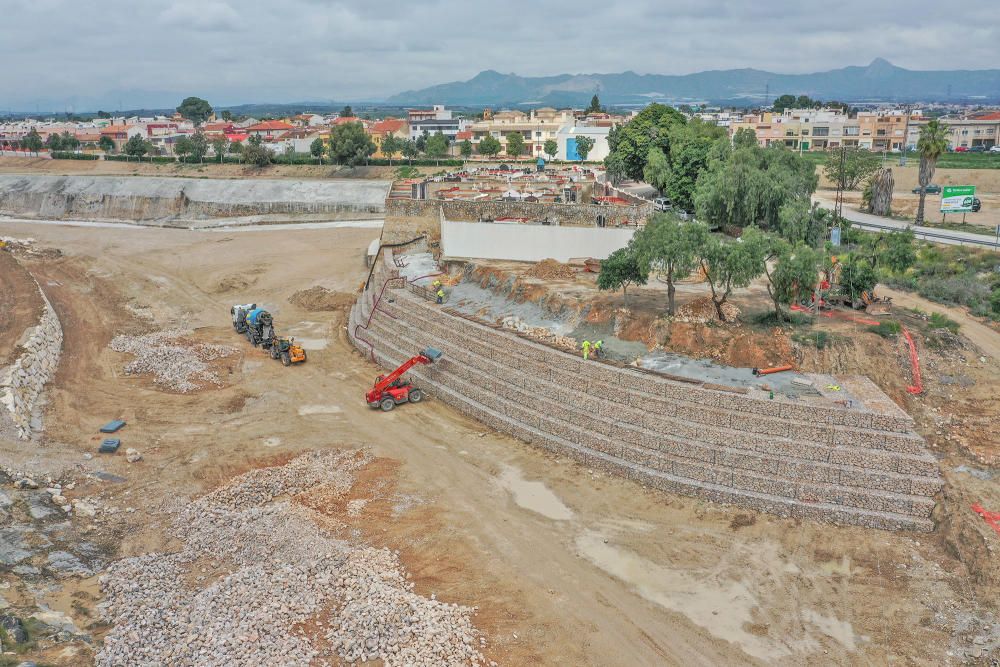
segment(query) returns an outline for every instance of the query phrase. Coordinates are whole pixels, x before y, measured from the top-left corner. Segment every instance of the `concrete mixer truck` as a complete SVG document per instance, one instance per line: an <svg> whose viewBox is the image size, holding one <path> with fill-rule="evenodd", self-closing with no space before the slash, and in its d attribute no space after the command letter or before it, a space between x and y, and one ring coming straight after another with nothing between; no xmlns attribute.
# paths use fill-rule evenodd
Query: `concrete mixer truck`
<svg viewBox="0 0 1000 667"><path fill-rule="evenodd" d="M248 340L255 346L259 345L267 350L274 343L275 335L273 325L273 319L270 313L262 308L254 308L247 313L245 318L246 328L245 334Z"/></svg>
<svg viewBox="0 0 1000 667"><path fill-rule="evenodd" d="M235 305L231 307L232 324L235 331L240 334L244 334L247 328L246 321L246 317L248 313L256 308L256 303L251 304Z"/></svg>

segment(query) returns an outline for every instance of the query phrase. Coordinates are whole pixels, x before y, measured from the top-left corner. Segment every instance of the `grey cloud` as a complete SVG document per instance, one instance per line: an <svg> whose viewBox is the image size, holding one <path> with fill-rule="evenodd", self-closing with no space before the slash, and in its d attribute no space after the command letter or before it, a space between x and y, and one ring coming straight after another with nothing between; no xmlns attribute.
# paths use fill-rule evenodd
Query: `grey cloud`
<svg viewBox="0 0 1000 667"><path fill-rule="evenodd" d="M914 69L978 69L1000 66L1000 23L995 20L994 0L957 0L943 13L932 0L912 0L902 9L898 3L874 3L869 0L773 0L766 2L627 0L615 3L591 0L507 0L501 3L476 3L453 0L378 0L370 2L317 0L175 0L147 1L8 0L0 27L0 108L30 109L49 101L56 110L71 105L109 104L110 95L128 108L198 93L216 104L314 99L359 100L380 98L397 92L471 77L485 68L531 76L632 70L641 73L681 74L705 70L749 67L792 73L825 70L885 57L897 65ZM34 38L43 25L45 39Z"/></svg>

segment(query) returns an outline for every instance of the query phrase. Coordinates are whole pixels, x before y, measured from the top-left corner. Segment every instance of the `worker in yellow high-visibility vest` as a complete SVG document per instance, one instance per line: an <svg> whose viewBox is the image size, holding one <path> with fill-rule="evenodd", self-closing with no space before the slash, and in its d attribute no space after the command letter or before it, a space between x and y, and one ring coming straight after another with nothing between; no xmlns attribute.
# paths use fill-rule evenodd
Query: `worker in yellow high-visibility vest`
<svg viewBox="0 0 1000 667"><path fill-rule="evenodd" d="M436 293L436 300L437 304L443 304L443 299L444 301L445 294L444 290L439 288Z"/></svg>
<svg viewBox="0 0 1000 667"><path fill-rule="evenodd" d="M591 345L589 340L582 341L582 349L583 359L588 361L590 353Z"/></svg>
<svg viewBox="0 0 1000 667"><path fill-rule="evenodd" d="M597 340L593 345L593 352L595 358L599 358L603 357L603 340Z"/></svg>

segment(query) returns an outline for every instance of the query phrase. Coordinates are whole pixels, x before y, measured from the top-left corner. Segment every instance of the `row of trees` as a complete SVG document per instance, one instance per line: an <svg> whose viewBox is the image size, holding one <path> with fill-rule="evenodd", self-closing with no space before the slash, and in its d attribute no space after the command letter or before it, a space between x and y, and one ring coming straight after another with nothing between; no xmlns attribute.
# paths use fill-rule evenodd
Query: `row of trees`
<svg viewBox="0 0 1000 667"><path fill-rule="evenodd" d="M782 308L801 300L809 300L820 281L820 270L830 270L834 259L830 253L802 241L793 241L755 227L746 228L737 240L711 233L707 225L700 223L685 223L668 214L656 214L644 228L636 233L627 247L613 252L602 264L597 283L600 290L626 290L629 285L645 285L652 275L667 285L667 315L675 314L675 283L699 269L705 277L718 318L725 322L724 306L734 290L748 287L753 281L763 276L778 322L785 318ZM874 288L881 270L896 273L903 273L915 263L914 235L910 230L884 234L857 234L855 250L840 262L840 286L853 296Z"/></svg>

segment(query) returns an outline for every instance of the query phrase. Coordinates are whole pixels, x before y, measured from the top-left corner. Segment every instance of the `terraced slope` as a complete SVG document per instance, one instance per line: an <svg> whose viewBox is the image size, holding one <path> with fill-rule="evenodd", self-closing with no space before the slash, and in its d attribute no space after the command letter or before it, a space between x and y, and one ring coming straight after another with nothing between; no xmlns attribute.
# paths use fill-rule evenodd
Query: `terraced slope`
<svg viewBox="0 0 1000 667"><path fill-rule="evenodd" d="M588 361L450 313L404 288L402 279L390 281L382 299L377 298L383 284L393 276L391 259L387 257L371 287L352 309L349 331L357 347L390 369L428 345L444 350L445 358L433 366L414 369L411 374L429 393L493 428L596 467L660 489L775 513L887 529L932 530L933 497L942 484L937 463L926 451L909 418L871 385L865 392L874 397L855 409L768 399L762 392L731 390L673 380L635 369Z"/></svg>

